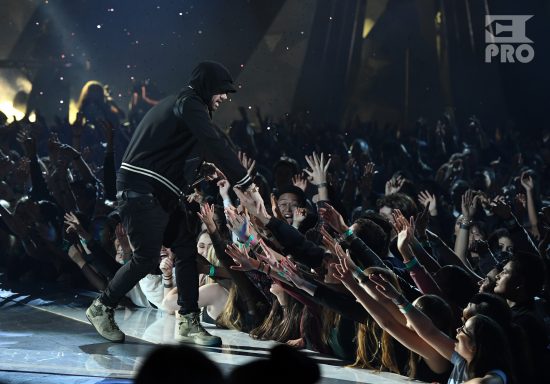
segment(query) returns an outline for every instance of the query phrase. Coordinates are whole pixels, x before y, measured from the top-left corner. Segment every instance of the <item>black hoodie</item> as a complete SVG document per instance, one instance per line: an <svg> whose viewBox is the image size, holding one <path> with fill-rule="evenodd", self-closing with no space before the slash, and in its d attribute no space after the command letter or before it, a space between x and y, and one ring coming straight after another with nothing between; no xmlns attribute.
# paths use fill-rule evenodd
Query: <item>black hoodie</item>
<svg viewBox="0 0 550 384"><path fill-rule="evenodd" d="M211 96L235 91L232 79L227 69L219 63L211 62L202 62L194 69L188 86L177 95L172 95L162 100L147 113L136 129L125 152L117 181L117 190L132 190L138 192L152 192L164 203L171 203L189 191L189 186L197 175L199 167L203 160L214 163L228 178L231 185L245 188L253 182L246 170L240 163L234 149L224 133L212 123L210 105Z"/></svg>

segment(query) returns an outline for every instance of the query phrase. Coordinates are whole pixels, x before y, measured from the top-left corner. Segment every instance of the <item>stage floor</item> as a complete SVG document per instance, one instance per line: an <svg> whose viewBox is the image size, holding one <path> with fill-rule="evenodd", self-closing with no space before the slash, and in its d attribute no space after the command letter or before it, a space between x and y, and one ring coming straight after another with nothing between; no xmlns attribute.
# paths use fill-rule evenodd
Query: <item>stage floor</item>
<svg viewBox="0 0 550 384"><path fill-rule="evenodd" d="M93 292L73 292L50 286L29 286L6 284L0 277L0 383L130 383L146 354L158 344L174 344L175 317L153 309L118 309L115 316L118 323L127 336L125 344L109 343L99 336L84 316L85 309L97 294ZM211 325L204 324L208 330L222 338L224 344L219 348L200 348L226 373L236 366L267 355L274 342L258 341L241 332L218 329ZM304 351L320 363L323 384L343 383L410 383L410 379L393 374L348 368L342 361L310 351Z"/></svg>

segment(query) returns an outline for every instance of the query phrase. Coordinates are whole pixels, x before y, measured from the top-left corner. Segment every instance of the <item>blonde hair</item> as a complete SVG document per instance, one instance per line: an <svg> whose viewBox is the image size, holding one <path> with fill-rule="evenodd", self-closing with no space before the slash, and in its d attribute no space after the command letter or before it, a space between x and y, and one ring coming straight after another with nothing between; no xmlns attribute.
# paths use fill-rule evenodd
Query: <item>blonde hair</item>
<svg viewBox="0 0 550 384"><path fill-rule="evenodd" d="M105 91L103 85L99 81L93 80L89 80L83 87L80 94L77 106L77 110L81 111L84 105L89 102L94 100L98 101L104 101L105 97ZM101 93L101 100L97 100L99 99L100 91Z"/></svg>
<svg viewBox="0 0 550 384"><path fill-rule="evenodd" d="M395 373L401 373L395 358L393 340L390 334L384 330L369 316L366 322L359 325L357 333L357 341L356 360L350 367L386 370ZM393 272L385 268L372 267L365 270L365 275L375 274L384 274L397 289L401 291L397 278Z"/></svg>

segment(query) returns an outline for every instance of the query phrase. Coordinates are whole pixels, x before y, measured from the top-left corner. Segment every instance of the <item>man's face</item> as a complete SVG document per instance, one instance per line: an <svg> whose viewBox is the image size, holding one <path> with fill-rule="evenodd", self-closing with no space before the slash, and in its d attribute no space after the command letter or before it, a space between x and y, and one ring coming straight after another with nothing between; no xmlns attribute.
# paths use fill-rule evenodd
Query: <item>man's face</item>
<svg viewBox="0 0 550 384"><path fill-rule="evenodd" d="M294 216L294 210L299 207L299 200L298 196L297 196L292 193L283 193L279 198L277 203L278 207L285 218L288 224L292 224Z"/></svg>
<svg viewBox="0 0 550 384"><path fill-rule="evenodd" d="M216 94L212 96L210 104L210 109L213 111L217 110L222 101L227 100L227 94L225 93L223 94Z"/></svg>

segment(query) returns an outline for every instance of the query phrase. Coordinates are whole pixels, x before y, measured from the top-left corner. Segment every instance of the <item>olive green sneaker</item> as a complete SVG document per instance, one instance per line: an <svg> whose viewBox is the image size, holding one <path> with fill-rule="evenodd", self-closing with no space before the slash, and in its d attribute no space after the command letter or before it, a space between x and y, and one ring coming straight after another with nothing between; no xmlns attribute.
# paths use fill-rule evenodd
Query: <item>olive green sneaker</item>
<svg viewBox="0 0 550 384"><path fill-rule="evenodd" d="M220 337L209 334L202 326L199 319L199 312L180 315L178 325L177 323L178 328L176 332L176 341L184 343L191 343L206 346L221 346L222 342Z"/></svg>
<svg viewBox="0 0 550 384"><path fill-rule="evenodd" d="M119 343L124 341L125 337L124 333L119 328L114 319L114 309L103 304L97 298L86 311L86 316L87 318L101 336L110 341Z"/></svg>

